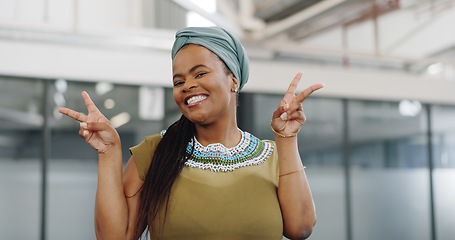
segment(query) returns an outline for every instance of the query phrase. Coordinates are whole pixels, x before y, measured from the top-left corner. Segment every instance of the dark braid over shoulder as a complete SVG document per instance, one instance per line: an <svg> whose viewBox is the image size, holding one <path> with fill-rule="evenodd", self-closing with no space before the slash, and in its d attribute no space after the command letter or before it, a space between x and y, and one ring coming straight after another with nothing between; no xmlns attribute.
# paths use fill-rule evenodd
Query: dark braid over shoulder
<svg viewBox="0 0 455 240"><path fill-rule="evenodd" d="M158 215L161 207L165 207L166 212L172 185L182 170L186 161L186 149L188 144L195 134L195 128L194 124L182 115L180 119L174 123L169 127L159 143L153 157L145 179L139 199L138 217L137 222L135 237L134 239L140 239L143 232L148 226L151 227L153 222L158 219ZM161 228L163 227L166 216L162 219ZM150 229L153 231L157 231L157 229Z"/></svg>

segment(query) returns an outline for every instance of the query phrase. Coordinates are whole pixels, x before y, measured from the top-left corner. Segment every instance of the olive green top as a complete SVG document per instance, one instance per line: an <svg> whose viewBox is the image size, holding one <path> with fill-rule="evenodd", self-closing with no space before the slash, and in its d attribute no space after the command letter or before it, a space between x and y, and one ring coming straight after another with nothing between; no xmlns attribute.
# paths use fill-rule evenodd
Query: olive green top
<svg viewBox="0 0 455 240"><path fill-rule="evenodd" d="M227 172L215 172L208 169L203 170L196 167L185 166L173 185L171 192L166 220L162 232L162 239L227 239L232 240L249 239L271 239L275 240L282 239L283 228L281 212L277 194L279 175L277 151L273 151L265 161L257 165L246 166ZM140 178L144 180L157 145L161 139L160 134L147 137L140 145L130 148L136 162ZM151 239L158 239L156 232L151 234ZM273 144L275 150L275 142L267 141Z"/></svg>

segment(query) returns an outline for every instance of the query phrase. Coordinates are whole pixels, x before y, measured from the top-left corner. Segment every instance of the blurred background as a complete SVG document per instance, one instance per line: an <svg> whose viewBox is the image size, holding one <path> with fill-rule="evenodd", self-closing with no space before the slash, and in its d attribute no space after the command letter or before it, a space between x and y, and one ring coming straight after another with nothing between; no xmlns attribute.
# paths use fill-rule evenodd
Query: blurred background
<svg viewBox="0 0 455 240"><path fill-rule="evenodd" d="M177 119L180 113L172 98L170 51L176 30L186 26L220 26L239 36L249 54L251 63L250 80L240 95L239 126L263 139L273 139L269 119L297 71L305 72L299 90L319 81L327 86L303 102L307 121L299 134L299 148L313 194L318 216L317 224L310 239L317 240L337 239L342 240L452 240L455 235L455 91L455 31L451 30L455 21L455 1L451 0L123 0L0 0L0 239L52 240L57 239L95 239L93 213L97 179L97 153L78 136L78 123L59 114L56 110L62 105L85 113L86 109L80 94L83 89L90 94L95 103L117 128L122 140L125 164L130 155L127 149L141 142L145 136L159 132Z"/></svg>

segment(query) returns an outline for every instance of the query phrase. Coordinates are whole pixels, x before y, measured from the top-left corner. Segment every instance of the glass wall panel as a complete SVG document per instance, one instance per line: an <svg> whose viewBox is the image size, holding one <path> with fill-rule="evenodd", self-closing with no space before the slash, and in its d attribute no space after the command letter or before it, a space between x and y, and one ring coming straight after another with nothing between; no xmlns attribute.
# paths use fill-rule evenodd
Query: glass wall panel
<svg viewBox="0 0 455 240"><path fill-rule="evenodd" d="M453 185L455 181L455 106L432 106L431 117L432 115L433 147L433 157L434 169L433 174L436 226L436 235L438 240L447 240L452 239L455 234L455 193Z"/></svg>
<svg viewBox="0 0 455 240"><path fill-rule="evenodd" d="M431 223L429 180L426 130L426 112L420 107L412 116L405 112L400 112L399 103L364 101L349 101L348 105L351 172L350 178L352 193L351 197L353 234L353 240L407 239L412 240L420 239L425 240L430 239Z"/></svg>
<svg viewBox="0 0 455 240"><path fill-rule="evenodd" d="M42 81L16 78L0 77L0 84L0 197L0 239L39 239L40 234L41 204L41 182L42 178L41 169L41 130L43 122L41 107L43 87Z"/></svg>
<svg viewBox="0 0 455 240"><path fill-rule="evenodd" d="M342 102L339 100L314 98L310 98L304 101L304 109L307 120L299 133L299 149L303 163L307 167L305 171L310 184L316 208L317 218L317 223L310 238L316 240L335 239L346 239L346 219L344 187L342 139L343 120L342 115ZM262 139L274 139L274 135L270 127L271 118L273 113L282 99L282 95L256 94L250 98L253 102L248 118L253 119L251 126L253 133ZM241 106L248 103L239 102Z"/></svg>
<svg viewBox="0 0 455 240"><path fill-rule="evenodd" d="M80 112L87 113L86 107L81 95L81 91L87 91L101 112L108 118L118 131L122 142L123 154L123 160L125 164L130 157L129 148L142 142L145 136L158 133L163 129L165 89L146 86L132 86L103 83L89 83L58 80L52 86L52 94L54 113L52 117L54 121L52 139L52 158L49 164L48 224L48 239L89 239L95 239L94 226L94 207L97 182L97 152L93 149L78 135L79 123L74 120L62 115L57 112L58 106L65 106Z"/></svg>
<svg viewBox="0 0 455 240"><path fill-rule="evenodd" d="M303 106L307 120L304 124L299 135L299 147L303 163L307 166L306 172L313 196L316 207L317 223L312 234L311 239L319 240L334 239L345 240L347 236L345 184L344 168L343 163L343 109L341 100L316 98L310 98L305 100Z"/></svg>
<svg viewBox="0 0 455 240"><path fill-rule="evenodd" d="M350 197L351 213L346 212L345 180L343 160L343 100L312 97L303 102L307 120L299 134L299 149L316 205L318 220L311 239L347 239L347 214L351 214L352 224L352 240L397 239L430 239L431 225L429 174L428 163L427 112L418 105L413 105L413 112L400 110L400 103L372 101L348 101L348 128L351 193ZM179 118L181 114L172 97L172 90L153 87L69 81L60 80L49 80L50 86L49 93L52 111L48 118L52 132L47 175L48 185L46 208L47 239L94 239L93 215L97 181L97 153L78 136L79 123L58 113L58 107L65 106L86 114L85 104L80 94L83 90L87 91L103 114L115 124L122 140L124 164L130 158L128 148L140 143L147 135L158 133ZM5 194L0 194L0 239L39 239L41 222L41 178L42 128L44 120L41 106L44 93L44 80L0 77L0 190ZM438 240L452 239L455 234L453 226L455 222L455 195L450 184L455 181L455 106L436 106L431 107L432 126L434 194L436 217L436 228ZM239 126L262 139L273 139L274 135L270 127L271 117L283 95L242 93L240 97Z"/></svg>

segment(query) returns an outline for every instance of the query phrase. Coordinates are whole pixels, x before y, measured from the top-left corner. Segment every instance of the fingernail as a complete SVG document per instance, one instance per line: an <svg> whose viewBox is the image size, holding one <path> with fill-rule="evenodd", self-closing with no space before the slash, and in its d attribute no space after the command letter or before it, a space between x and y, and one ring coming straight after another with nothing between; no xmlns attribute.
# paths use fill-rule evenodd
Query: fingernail
<svg viewBox="0 0 455 240"><path fill-rule="evenodd" d="M87 128L87 123L85 122L81 122L80 125L81 128Z"/></svg>
<svg viewBox="0 0 455 240"><path fill-rule="evenodd" d="M287 119L287 113L285 112L281 114L280 118L284 121Z"/></svg>
<svg viewBox="0 0 455 240"><path fill-rule="evenodd" d="M89 130L84 130L83 132L83 136L87 136L89 132L87 131Z"/></svg>
<svg viewBox="0 0 455 240"><path fill-rule="evenodd" d="M287 110L288 110L289 106L290 105L286 103L284 106L284 109Z"/></svg>

